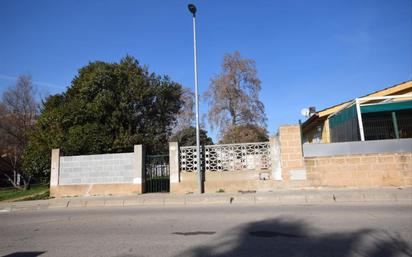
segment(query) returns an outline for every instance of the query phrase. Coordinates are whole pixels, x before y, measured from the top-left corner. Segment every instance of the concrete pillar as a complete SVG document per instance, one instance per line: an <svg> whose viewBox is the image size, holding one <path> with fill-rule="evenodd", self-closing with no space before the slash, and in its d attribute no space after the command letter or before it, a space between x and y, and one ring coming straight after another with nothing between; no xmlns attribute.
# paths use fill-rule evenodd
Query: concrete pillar
<svg viewBox="0 0 412 257"><path fill-rule="evenodd" d="M145 150L143 145L134 145L134 173L133 184L141 185L140 190L142 192L144 192L144 185L145 165Z"/></svg>
<svg viewBox="0 0 412 257"><path fill-rule="evenodd" d="M271 168L272 172L271 176L272 180L282 180L281 160L280 151L280 144L278 136L272 136L269 141L270 146L271 164Z"/></svg>
<svg viewBox="0 0 412 257"><path fill-rule="evenodd" d="M50 187L54 187L59 185L59 175L60 157L60 149L52 149L51 156L51 164L50 183Z"/></svg>
<svg viewBox="0 0 412 257"><path fill-rule="evenodd" d="M180 175L179 156L179 147L178 142L169 142L169 158L170 178L170 182L171 184L176 183L180 183Z"/></svg>

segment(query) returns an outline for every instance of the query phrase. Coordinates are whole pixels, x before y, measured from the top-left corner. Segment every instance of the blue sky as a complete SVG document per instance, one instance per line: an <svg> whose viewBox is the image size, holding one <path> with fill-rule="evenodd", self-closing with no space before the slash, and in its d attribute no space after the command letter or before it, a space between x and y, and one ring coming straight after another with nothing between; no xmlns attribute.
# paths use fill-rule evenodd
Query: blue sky
<svg viewBox="0 0 412 257"><path fill-rule="evenodd" d="M303 107L316 106L318 110L404 81L412 79L412 1L408 0L338 0L310 1L299 0L281 1L274 0L234 1L209 0L205 1L192 1L197 7L199 84L201 93L207 90L211 77L219 72L223 54L238 50L245 57L255 59L259 77L262 82L261 100L265 104L270 134L275 133L279 125L295 123L302 118L300 111ZM118 1L40 0L1 0L0 6L0 94L14 82L13 78L21 74L30 74L35 82L40 95L55 94L64 91L76 74L78 69L91 61L98 60L112 62L118 61L128 53L157 73L169 75L173 80L187 87L193 87L192 19L186 7L189 1L180 0L148 1L122 0ZM207 105L202 103L200 113L207 113Z"/></svg>

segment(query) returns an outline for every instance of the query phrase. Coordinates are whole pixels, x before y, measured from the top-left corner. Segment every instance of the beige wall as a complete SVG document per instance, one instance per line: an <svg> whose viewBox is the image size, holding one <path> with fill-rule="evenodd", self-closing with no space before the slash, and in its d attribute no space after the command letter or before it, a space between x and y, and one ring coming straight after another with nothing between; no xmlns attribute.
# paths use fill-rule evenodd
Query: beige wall
<svg viewBox="0 0 412 257"><path fill-rule="evenodd" d="M384 153L382 154L373 154L351 155L320 157L305 158L305 162L308 178L308 184L312 186L339 187L370 187L393 186L412 186L412 153Z"/></svg>
<svg viewBox="0 0 412 257"><path fill-rule="evenodd" d="M306 186L306 182L302 181L288 182L272 180L259 180L259 174L267 171L226 171L224 172L206 172L205 191L207 193L214 193L222 190L226 192L253 191L271 191L277 189L282 189L290 187L299 187ZM178 184L171 184L171 193L198 193L198 177L196 172L183 172L181 175L181 182Z"/></svg>
<svg viewBox="0 0 412 257"><path fill-rule="evenodd" d="M304 161L302 157L302 151L299 125L288 125L280 127L279 132L280 154L281 164L282 180L273 180L272 170L254 171L240 171L206 172L205 192L210 193L217 192L220 190L227 192L252 191L270 191L282 188L295 188L308 186L307 181L290 181L290 172L304 169ZM181 175L181 182L177 184L171 184L171 192L176 193L181 193L198 192L198 188L197 173L189 172L183 172ZM270 175L270 180L260 180L260 173L265 173ZM276 166L272 162L272 169Z"/></svg>
<svg viewBox="0 0 412 257"><path fill-rule="evenodd" d="M412 153L386 153L384 154L375 154L353 155L305 158L304 163L307 174L307 180L295 181L290 181L290 170L298 164L293 161L286 161L287 166L282 170L283 177L283 181L267 180L259 180L259 171L225 172L206 172L205 193L212 193L217 192L221 189L226 192L253 191L272 191L278 189L317 187L356 187L360 188L373 187L400 186L412 186ZM171 193L198 193L198 188L197 173L191 172L181 173L181 182L177 184L172 184Z"/></svg>
<svg viewBox="0 0 412 257"><path fill-rule="evenodd" d="M268 180L263 181L259 179L259 171L227 172L206 172L205 192L216 192L221 189L227 192L233 192L253 190L254 191L270 191L283 188L322 187L360 187L407 186L412 186L412 152L397 153L363 154L302 158L302 149L300 133L300 129L298 125L288 125L280 127L279 134L282 177L282 181ZM181 183L172 185L171 192L180 193L198 192L197 173L185 172L181 174ZM296 171L306 171L306 180L291 180L291 175Z"/></svg>

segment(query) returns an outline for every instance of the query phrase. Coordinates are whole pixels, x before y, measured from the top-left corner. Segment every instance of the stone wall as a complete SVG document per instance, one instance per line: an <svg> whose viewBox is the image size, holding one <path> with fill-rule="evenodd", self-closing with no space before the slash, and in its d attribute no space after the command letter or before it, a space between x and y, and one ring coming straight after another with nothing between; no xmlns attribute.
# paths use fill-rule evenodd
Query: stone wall
<svg viewBox="0 0 412 257"><path fill-rule="evenodd" d="M260 179L262 171L237 171L215 172L207 171L205 177L205 192L208 193L224 192L255 191L271 191L277 189L283 189L291 186L288 182L284 182L271 179L265 180ZM182 172L180 176L181 180L179 184L171 184L171 193L199 193L198 182L198 177L196 172Z"/></svg>
<svg viewBox="0 0 412 257"><path fill-rule="evenodd" d="M283 181L287 182L293 180L304 180L306 176L305 165L303 157L301 137L301 133L299 125L288 125L279 127L279 134L281 163L282 177Z"/></svg>
<svg viewBox="0 0 412 257"><path fill-rule="evenodd" d="M236 172L230 171L206 172L205 178L205 192L217 192L221 190L228 192L249 191L272 191L278 189L326 187L357 187L412 186L412 144L409 144L411 139L396 140L390 141L386 140L358 142L349 142L336 146L332 144L318 144L302 148L301 139L301 133L299 125L288 125L279 127L280 160L276 158L277 163L273 163L270 171L248 171ZM197 172L180 172L180 181L171 184L171 191L177 193L198 192ZM269 173L269 179L265 180L261 178L261 173ZM308 151L310 157L303 157L303 148ZM276 179L276 174L280 175L281 180ZM326 155L340 152L340 155ZM178 172L178 165L172 169ZM280 170L274 170L275 166Z"/></svg>
<svg viewBox="0 0 412 257"><path fill-rule="evenodd" d="M281 157L282 177L284 182L289 182L287 187L371 187L394 186L412 186L412 140L408 139L349 142L341 143L317 144L305 145L302 150L301 139L301 132L298 125L281 126L279 130L279 135L281 151Z"/></svg>
<svg viewBox="0 0 412 257"><path fill-rule="evenodd" d="M347 155L358 155L380 153L395 153L412 152L412 138L403 138L401 139L395 139L375 140L361 141L343 142L324 144L304 144L303 149L304 157L320 157L324 156Z"/></svg>
<svg viewBox="0 0 412 257"><path fill-rule="evenodd" d="M305 158L305 163L307 171L308 185L312 186L335 187L370 187L393 186L412 186L412 153L404 152L406 153L388 153L347 155L316 157L311 157Z"/></svg>

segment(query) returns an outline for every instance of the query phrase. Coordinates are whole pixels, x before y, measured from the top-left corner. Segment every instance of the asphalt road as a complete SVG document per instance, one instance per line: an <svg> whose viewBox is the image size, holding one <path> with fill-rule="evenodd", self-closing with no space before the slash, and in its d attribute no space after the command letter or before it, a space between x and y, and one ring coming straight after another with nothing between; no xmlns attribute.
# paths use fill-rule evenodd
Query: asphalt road
<svg viewBox="0 0 412 257"><path fill-rule="evenodd" d="M120 208L111 207L67 209L50 209L42 211L33 211L9 213L0 213L0 256L123 256L238 256L285 256L289 257L300 256L333 257L362 256L412 256L412 204L369 204L290 205L216 206L134 207Z"/></svg>

